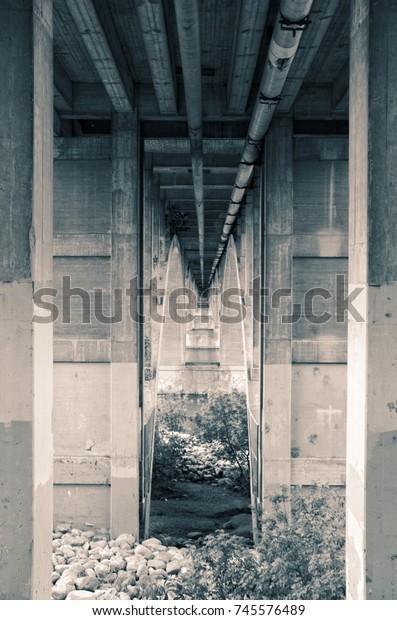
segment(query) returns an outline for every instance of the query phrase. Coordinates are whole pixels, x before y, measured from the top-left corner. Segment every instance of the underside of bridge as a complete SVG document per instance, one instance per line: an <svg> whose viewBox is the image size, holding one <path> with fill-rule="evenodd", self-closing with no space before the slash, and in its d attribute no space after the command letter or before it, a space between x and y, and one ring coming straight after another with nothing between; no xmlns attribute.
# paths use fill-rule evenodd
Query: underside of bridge
<svg viewBox="0 0 397 620"><path fill-rule="evenodd" d="M251 467L251 504L268 511L267 496L279 488L325 484L347 490L347 585L349 598L396 599L397 510L397 407L395 385L397 357L397 120L395 100L397 73L397 1L361 0L0 0L0 340L0 598L50 598L52 519L109 527L113 537L125 531L137 535L149 526L151 470L157 393L167 389L187 394L205 393L209 388L231 389L241 378L247 392Z"/></svg>

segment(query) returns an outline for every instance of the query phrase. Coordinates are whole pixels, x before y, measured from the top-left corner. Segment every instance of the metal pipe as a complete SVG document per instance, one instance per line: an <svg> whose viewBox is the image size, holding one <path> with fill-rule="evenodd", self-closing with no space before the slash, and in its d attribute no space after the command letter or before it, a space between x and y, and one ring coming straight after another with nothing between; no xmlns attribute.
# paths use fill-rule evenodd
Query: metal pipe
<svg viewBox="0 0 397 620"><path fill-rule="evenodd" d="M261 151L264 137L267 132L293 61L297 51L303 31L309 26L308 16L314 0L281 0L280 7L276 20L260 85L251 119L245 144L237 174L222 232L221 238L212 267L209 283L210 283L227 244L234 223L237 216L251 178L253 170Z"/></svg>
<svg viewBox="0 0 397 620"><path fill-rule="evenodd" d="M203 145L202 110L201 59L200 28L199 18L198 0L175 0L175 10L181 57L188 125L191 151L194 194L198 226L199 248L200 263L202 286L204 285L204 205L203 182Z"/></svg>

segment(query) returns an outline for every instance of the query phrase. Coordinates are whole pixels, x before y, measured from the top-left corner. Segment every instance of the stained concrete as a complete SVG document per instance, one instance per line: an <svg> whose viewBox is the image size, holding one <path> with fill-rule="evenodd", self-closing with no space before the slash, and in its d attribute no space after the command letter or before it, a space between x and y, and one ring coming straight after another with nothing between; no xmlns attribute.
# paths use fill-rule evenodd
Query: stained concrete
<svg viewBox="0 0 397 620"><path fill-rule="evenodd" d="M140 364L138 323L130 318L128 299L123 295L123 320L111 326L111 467L110 524L111 536L116 537L126 531L138 537L139 531L139 456L141 421L141 399L139 383L139 372ZM112 122L112 289L121 288L125 290L129 288L131 279L138 276L140 251L139 234L139 160L138 155L139 133L136 113L115 113Z"/></svg>
<svg viewBox="0 0 397 620"><path fill-rule="evenodd" d="M282 485L291 485L291 380L292 333L291 325L282 321L282 316L292 314L292 296L283 296L272 306L270 297L266 298L265 307L269 322L264 331L262 348L263 354L263 416L262 423L263 451L260 457L263 461L262 493L265 513L272 509L265 499ZM277 289L292 289L293 177L293 136L291 119L279 117L274 124L268 135L266 147L266 188L266 235L265 240L266 266L265 282L272 296Z"/></svg>
<svg viewBox="0 0 397 620"><path fill-rule="evenodd" d="M52 142L53 136L52 57L52 0L34 0L21 3L1 3L0 68L3 77L0 101L0 181L3 208L0 224L0 324L1 356L0 397L1 404L0 443L0 464L2 495L0 506L0 598L17 599L50 598L51 564L52 495L52 326L33 322L33 296L39 287L51 285L52 274Z"/></svg>
<svg viewBox="0 0 397 620"><path fill-rule="evenodd" d="M0 424L0 487L1 491L0 512L0 589L0 599L31 599L32 575L32 554L33 522L32 504L33 490L32 462L33 456L33 436L32 423L28 421L15 421Z"/></svg>
<svg viewBox="0 0 397 620"><path fill-rule="evenodd" d="M397 428L395 401L397 322L397 300L395 235L397 222L394 181L397 159L393 144L396 138L395 109L388 103L394 95L393 81L397 74L395 55L397 24L397 2L382 3L365 0L353 0L351 10L350 144L350 232L350 289L362 287L363 291L355 304L366 321L358 322L351 319L349 323L348 346L347 471L347 596L351 599L396 599L395 558L397 554L395 460L395 440Z"/></svg>

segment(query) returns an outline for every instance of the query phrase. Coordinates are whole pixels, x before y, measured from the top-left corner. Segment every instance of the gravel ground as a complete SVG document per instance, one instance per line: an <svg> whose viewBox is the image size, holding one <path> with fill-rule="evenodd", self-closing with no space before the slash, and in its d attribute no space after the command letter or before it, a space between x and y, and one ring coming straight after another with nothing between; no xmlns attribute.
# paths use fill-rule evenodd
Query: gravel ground
<svg viewBox="0 0 397 620"><path fill-rule="evenodd" d="M70 524L61 524L56 527L53 537L53 580L52 598L56 600L127 600L141 598L151 585L158 583L162 585L180 574L184 574L192 568L191 551L187 548L179 548L175 546L166 546L157 538L150 538L138 544L131 534L123 534L114 540L109 539L106 530L99 530L88 526L83 529L70 528Z"/></svg>

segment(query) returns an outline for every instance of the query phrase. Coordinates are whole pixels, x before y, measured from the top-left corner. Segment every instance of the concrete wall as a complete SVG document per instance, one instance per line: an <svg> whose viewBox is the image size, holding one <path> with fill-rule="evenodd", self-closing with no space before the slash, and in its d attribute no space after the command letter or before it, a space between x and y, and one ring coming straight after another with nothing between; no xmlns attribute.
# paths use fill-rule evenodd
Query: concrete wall
<svg viewBox="0 0 397 620"><path fill-rule="evenodd" d="M109 138L105 137L101 141L96 138L74 138L57 141L57 158L54 163L54 287L60 291L56 301L63 310L62 277L69 276L71 288L80 288L86 291L83 302L77 295L71 298L70 322L65 324L66 316L62 311L54 327L54 522L69 520L78 526L87 521L108 528L110 521L110 421L111 401L110 326L99 321L94 312L94 288L103 290L103 314L110 315L111 263L111 164Z"/></svg>
<svg viewBox="0 0 397 620"><path fill-rule="evenodd" d="M347 291L348 250L347 245L348 219L348 164L347 160L348 140L346 136L324 137L304 137L296 136L294 140L293 259L293 303L302 305L305 311L299 320L294 321L292 328L292 358L291 473L293 483L306 484L312 481L334 485L345 484L344 466L346 445L346 397L347 317L341 322L336 321L336 304L337 300L336 279L337 274L345 277L346 282L342 291ZM308 290L319 288L329 291L330 300L317 296L312 301L306 295ZM324 313L329 313L329 318L319 319ZM318 459L322 463L318 469Z"/></svg>

